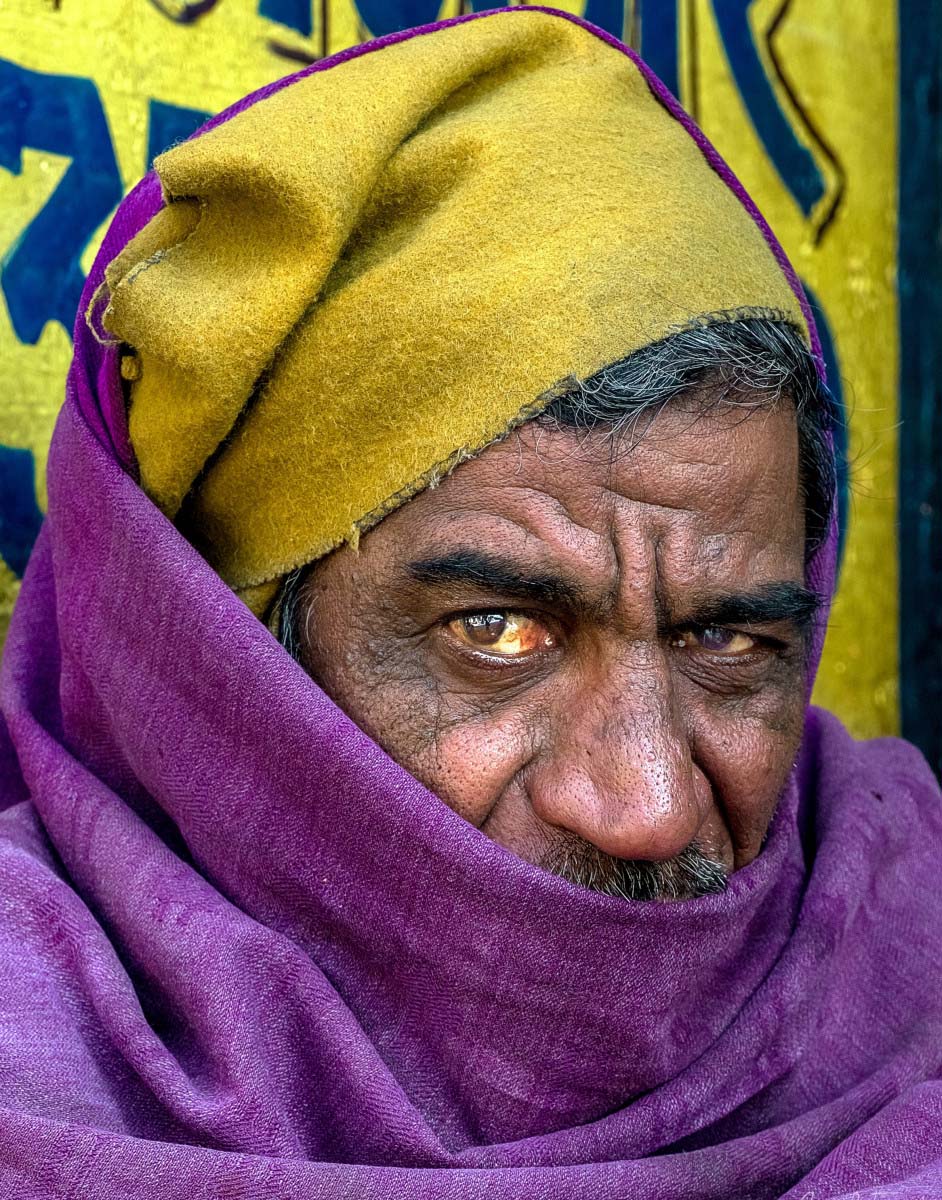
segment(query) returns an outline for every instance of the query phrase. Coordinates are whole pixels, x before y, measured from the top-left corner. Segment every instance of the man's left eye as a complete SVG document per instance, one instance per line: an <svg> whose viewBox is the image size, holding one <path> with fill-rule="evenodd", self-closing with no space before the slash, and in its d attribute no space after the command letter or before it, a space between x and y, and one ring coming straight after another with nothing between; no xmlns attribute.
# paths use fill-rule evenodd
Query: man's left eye
<svg viewBox="0 0 942 1200"><path fill-rule="evenodd" d="M743 655L755 649L757 644L755 639L746 634L721 627L705 627L681 630L672 641L677 648L690 648L697 647L712 653L731 656Z"/></svg>
<svg viewBox="0 0 942 1200"><path fill-rule="evenodd" d="M535 619L524 614L509 612L482 612L455 618L448 622L447 628L460 642L469 647L506 658L521 657L556 645L556 638L545 626Z"/></svg>

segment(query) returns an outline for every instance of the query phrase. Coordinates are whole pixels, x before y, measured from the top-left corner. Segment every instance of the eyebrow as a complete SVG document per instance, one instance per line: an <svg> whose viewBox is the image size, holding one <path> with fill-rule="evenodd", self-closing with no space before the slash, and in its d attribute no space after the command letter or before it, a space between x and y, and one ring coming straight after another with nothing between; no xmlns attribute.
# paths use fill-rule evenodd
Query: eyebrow
<svg viewBox="0 0 942 1200"><path fill-rule="evenodd" d="M407 571L412 580L426 585L446 587L453 584L465 585L511 598L584 612L597 612L598 606L576 584L555 574L526 571L513 561L462 546L439 556L416 560L408 564ZM749 591L719 593L698 603L680 620L666 621L662 612L661 625L707 627L714 625L759 625L788 623L803 633L810 628L822 602L812 591L793 581L776 581Z"/></svg>
<svg viewBox="0 0 942 1200"><path fill-rule="evenodd" d="M452 584L464 584L517 599L572 609L585 609L590 607L586 594L577 586L555 574L524 571L512 561L468 548L458 548L443 555L411 562L407 569L411 578L420 583L435 586L446 586Z"/></svg>
<svg viewBox="0 0 942 1200"><path fill-rule="evenodd" d="M747 592L721 594L708 599L694 609L685 623L699 627L734 625L758 625L787 623L804 632L810 628L821 605L821 598L805 587L792 581L780 581L766 584Z"/></svg>

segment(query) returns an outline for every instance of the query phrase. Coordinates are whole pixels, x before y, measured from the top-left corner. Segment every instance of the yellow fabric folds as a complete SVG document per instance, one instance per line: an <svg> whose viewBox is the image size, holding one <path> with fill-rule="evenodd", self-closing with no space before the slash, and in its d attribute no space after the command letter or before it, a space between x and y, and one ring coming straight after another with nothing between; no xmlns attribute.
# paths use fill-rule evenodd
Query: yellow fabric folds
<svg viewBox="0 0 942 1200"><path fill-rule="evenodd" d="M534 412L562 379L586 376L705 313L744 308L779 309L805 329L798 304L759 230L680 124L662 107L631 60L584 28L552 13L519 10L489 15L392 44L307 76L156 161L167 205L110 266L105 326L139 358L130 387L130 436L140 462L142 485L256 611L263 610L283 574L350 540L430 481Z"/></svg>

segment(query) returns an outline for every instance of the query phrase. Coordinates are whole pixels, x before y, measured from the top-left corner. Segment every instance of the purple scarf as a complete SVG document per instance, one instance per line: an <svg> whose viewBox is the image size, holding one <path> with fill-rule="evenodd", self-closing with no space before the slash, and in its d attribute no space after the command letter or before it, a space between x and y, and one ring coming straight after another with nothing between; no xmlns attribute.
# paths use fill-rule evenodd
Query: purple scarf
<svg viewBox="0 0 942 1200"><path fill-rule="evenodd" d="M937 787L917 751L894 739L858 745L831 716L809 708L802 754L759 858L732 877L727 893L678 904L632 903L580 890L515 858L458 817L393 762L322 693L135 485L115 350L100 346L80 318L68 392L49 456L49 516L27 571L3 660L0 741L0 1198L224 1197L585 1200L942 1195L942 898L942 810ZM121 205L86 288L83 310L109 261L160 205L159 185L151 175ZM826 594L833 583L833 536L808 576Z"/></svg>

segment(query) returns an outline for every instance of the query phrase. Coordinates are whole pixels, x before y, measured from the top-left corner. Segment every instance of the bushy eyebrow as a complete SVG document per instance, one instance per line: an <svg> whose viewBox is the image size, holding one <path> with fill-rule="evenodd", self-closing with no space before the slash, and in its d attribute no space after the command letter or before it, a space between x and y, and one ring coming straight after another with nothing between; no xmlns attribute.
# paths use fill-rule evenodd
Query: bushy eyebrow
<svg viewBox="0 0 942 1200"><path fill-rule="evenodd" d="M465 547L459 547L441 555L416 560L408 564L407 572L414 581L431 586L465 585L503 597L586 613L597 613L599 608L576 584L556 574L527 571L511 560ZM661 612L659 624L665 628L684 626L740 625L751 626L786 623L803 632L809 630L820 607L820 599L803 585L790 581L777 581L748 591L719 593L695 603L681 618Z"/></svg>
<svg viewBox="0 0 942 1200"><path fill-rule="evenodd" d="M820 597L802 585L789 581L781 581L763 585L751 591L719 594L696 606L684 623L699 627L735 625L759 625L787 623L802 631L808 630L821 606Z"/></svg>
<svg viewBox="0 0 942 1200"><path fill-rule="evenodd" d="M410 563L407 569L412 579L423 584L435 586L462 584L516 599L576 610L589 608L588 600L582 590L572 583L555 574L524 571L511 560L462 547L439 556L417 560Z"/></svg>

